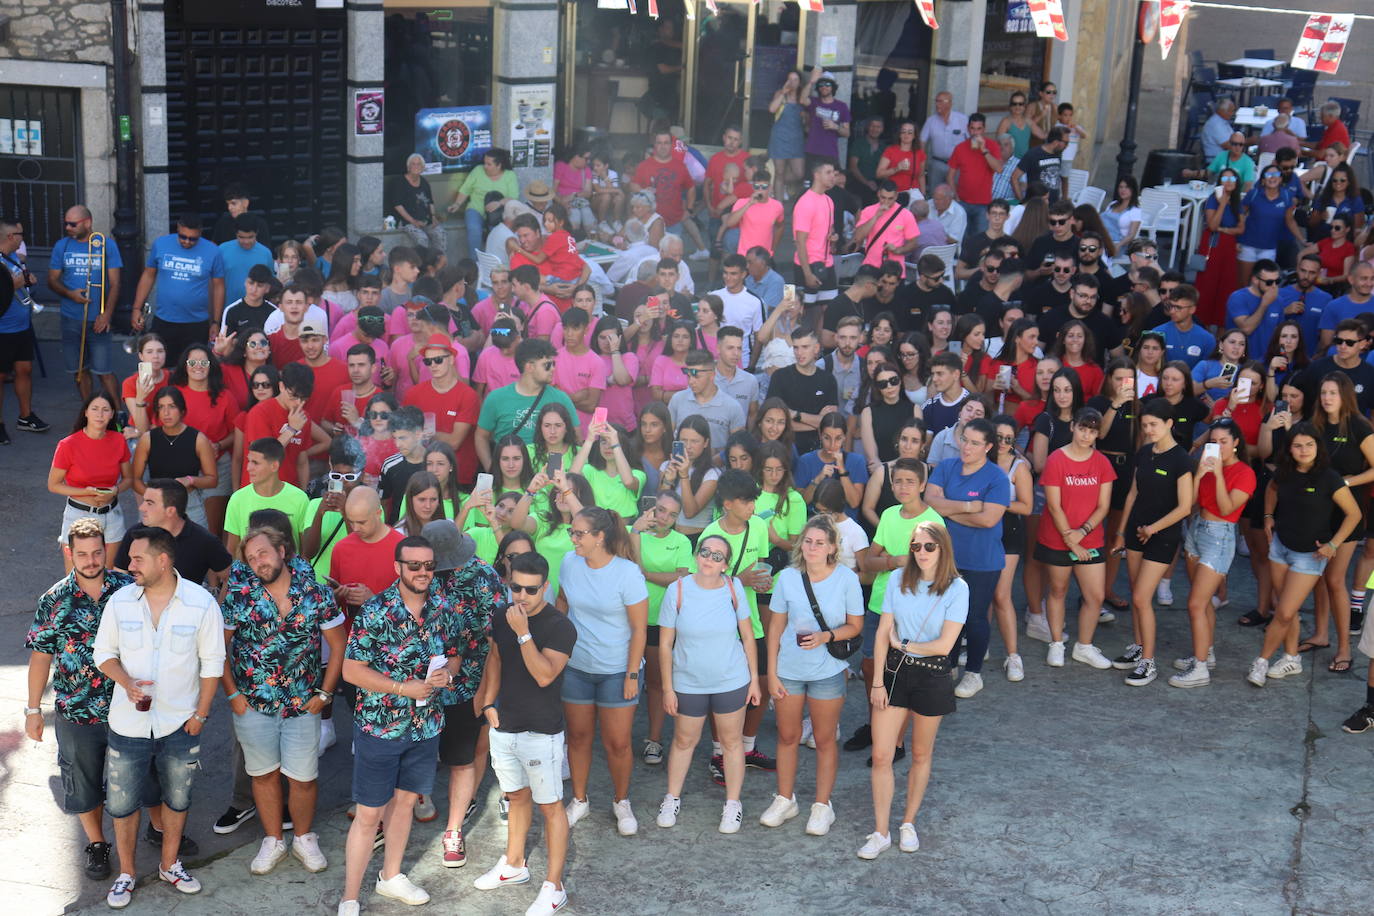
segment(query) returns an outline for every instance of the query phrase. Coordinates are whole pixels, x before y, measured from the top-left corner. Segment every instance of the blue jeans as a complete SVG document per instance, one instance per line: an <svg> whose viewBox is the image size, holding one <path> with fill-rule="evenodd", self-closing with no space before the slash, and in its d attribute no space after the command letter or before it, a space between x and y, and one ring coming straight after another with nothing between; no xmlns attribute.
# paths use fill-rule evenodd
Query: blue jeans
<svg viewBox="0 0 1374 916"><path fill-rule="evenodd" d="M136 813L147 801L151 782L160 783L163 804L174 812L189 810L194 773L199 769L200 736L190 736L183 727L162 738L137 738L123 736L111 730L109 734L105 773L108 812L112 818L122 818ZM155 767L155 773L150 772L150 761Z"/></svg>
<svg viewBox="0 0 1374 916"><path fill-rule="evenodd" d="M971 237L985 231L988 226L987 212L988 205L973 204L959 201L967 216L967 226L964 237Z"/></svg>
<svg viewBox="0 0 1374 916"><path fill-rule="evenodd" d="M477 252L482 249L484 241L485 220L482 212L467 208L464 212L465 225L467 240L471 255L475 261Z"/></svg>
<svg viewBox="0 0 1374 916"><path fill-rule="evenodd" d="M991 627L989 613L1001 571L978 571L962 570L961 575L969 587L969 602L967 619L961 635L966 642L967 660L965 671L980 674L990 640ZM958 661L959 645L957 641L950 654L950 667L955 667Z"/></svg>
<svg viewBox="0 0 1374 916"><path fill-rule="evenodd" d="M108 331L97 335L93 330L94 322L86 323L84 370L99 375L112 375L111 361L112 345L112 334ZM65 367L69 373L75 373L82 367L81 354L83 321L62 316L60 320L61 341Z"/></svg>

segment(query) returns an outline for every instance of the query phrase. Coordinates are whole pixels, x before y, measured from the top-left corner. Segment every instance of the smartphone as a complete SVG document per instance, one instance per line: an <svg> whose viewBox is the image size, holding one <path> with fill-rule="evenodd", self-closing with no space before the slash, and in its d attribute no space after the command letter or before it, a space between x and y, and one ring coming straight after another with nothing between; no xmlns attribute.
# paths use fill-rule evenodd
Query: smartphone
<svg viewBox="0 0 1374 916"><path fill-rule="evenodd" d="M154 368L151 362L143 361L138 362L138 374L139 384L145 387L152 383L154 376Z"/></svg>
<svg viewBox="0 0 1374 916"><path fill-rule="evenodd" d="M1124 393L1133 395L1135 388L1135 379L1132 377L1123 380L1121 387L1122 392Z"/></svg>
<svg viewBox="0 0 1374 916"><path fill-rule="evenodd" d="M997 386L1001 389L1009 389L1011 385L1013 369L1011 365L1003 365L998 368L998 373Z"/></svg>
<svg viewBox="0 0 1374 916"><path fill-rule="evenodd" d="M672 442L671 451L671 458L676 459L681 458L685 459L685 443L679 439Z"/></svg>
<svg viewBox="0 0 1374 916"><path fill-rule="evenodd" d="M563 455L555 453L548 456L546 468L546 476L552 479L556 473L562 469L562 463Z"/></svg>
<svg viewBox="0 0 1374 916"><path fill-rule="evenodd" d="M1221 368L1221 376L1227 378L1233 378L1238 370L1238 366L1236 364L1224 363Z"/></svg>
<svg viewBox="0 0 1374 916"><path fill-rule="evenodd" d="M492 490L494 485L494 476L488 473L477 473L473 494Z"/></svg>
<svg viewBox="0 0 1374 916"><path fill-rule="evenodd" d="M784 289L783 296L784 300L796 299L796 288L795 284L786 283L788 284L784 284Z"/></svg>
<svg viewBox="0 0 1374 916"><path fill-rule="evenodd" d="M1282 398L1278 400L1273 409L1273 413L1277 414L1280 413L1287 413L1289 410L1289 406L1286 400Z"/></svg>
<svg viewBox="0 0 1374 916"><path fill-rule="evenodd" d="M650 495L638 497L638 509L641 514L648 512L656 508L657 500L655 496Z"/></svg>
<svg viewBox="0 0 1374 916"><path fill-rule="evenodd" d="M328 492L333 493L341 493L344 488L344 483L342 480L334 479L330 479L328 483Z"/></svg>
<svg viewBox="0 0 1374 916"><path fill-rule="evenodd" d="M1247 402L1251 396L1252 380L1249 378L1241 378L1236 381L1235 388L1237 402Z"/></svg>
<svg viewBox="0 0 1374 916"><path fill-rule="evenodd" d="M606 424L608 420L608 409L604 407L596 407L591 416L590 425Z"/></svg>
<svg viewBox="0 0 1374 916"><path fill-rule="evenodd" d="M1202 453L1202 457L1204 461L1208 459L1219 459L1220 448L1218 443L1213 442L1209 442L1204 444Z"/></svg>

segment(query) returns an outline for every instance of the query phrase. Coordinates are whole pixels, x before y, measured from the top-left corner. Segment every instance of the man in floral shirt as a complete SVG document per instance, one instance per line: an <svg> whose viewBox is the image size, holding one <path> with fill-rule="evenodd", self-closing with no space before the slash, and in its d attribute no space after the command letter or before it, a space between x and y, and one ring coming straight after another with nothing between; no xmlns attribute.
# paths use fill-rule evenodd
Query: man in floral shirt
<svg viewBox="0 0 1374 916"><path fill-rule="evenodd" d="M240 548L248 574L236 576L234 587L226 592L223 608L228 658L222 681L234 716L232 720L265 834L258 854L250 864L251 874L268 874L287 854L282 825L281 773L289 782L288 802L295 835L290 851L313 873L327 866L311 827L317 794L320 712L330 700L341 673L345 640L344 619L330 590L319 585L310 566L298 561L290 534L269 526L249 527ZM328 641L331 655L326 669L322 662L322 641Z"/></svg>
<svg viewBox="0 0 1374 916"><path fill-rule="evenodd" d="M426 903L430 896L400 871L417 798L432 791L444 711L442 689L450 687L459 669L457 620L446 595L430 590L435 568L434 550L424 537L410 535L396 544L394 567L399 580L363 604L353 622L343 668L344 679L358 688L354 714L354 762L352 790L357 812L347 838L345 887L338 911L341 916L355 916L359 911L358 895L384 808L390 804L385 831L384 861L376 884L377 893L414 905Z"/></svg>
<svg viewBox="0 0 1374 916"><path fill-rule="evenodd" d="M445 720L439 747L439 762L450 768L448 822L442 840L442 860L445 867L461 867L466 861L463 823L475 793L480 774L486 770L487 741L484 730L485 720L475 708L474 699L480 686L489 649L492 615L503 614L509 603L505 585L494 569L475 556L476 546L472 538L460 532L452 519L430 521L421 532L434 548L436 562L435 589L449 600L457 621L457 640L448 649L459 658L460 667L452 687L443 692Z"/></svg>
<svg viewBox="0 0 1374 916"><path fill-rule="evenodd" d="M40 597L35 617L25 642L30 654L25 733L33 741L42 741L44 722L40 704L54 661L57 667L53 682L56 712L54 723L67 813L76 814L87 837L84 871L90 879L108 879L110 847L103 836L104 780L108 712L114 683L97 670L93 661L92 643L106 602L111 594L134 580L127 574L105 568L104 532L95 519L80 519L70 527L65 552L74 569Z"/></svg>

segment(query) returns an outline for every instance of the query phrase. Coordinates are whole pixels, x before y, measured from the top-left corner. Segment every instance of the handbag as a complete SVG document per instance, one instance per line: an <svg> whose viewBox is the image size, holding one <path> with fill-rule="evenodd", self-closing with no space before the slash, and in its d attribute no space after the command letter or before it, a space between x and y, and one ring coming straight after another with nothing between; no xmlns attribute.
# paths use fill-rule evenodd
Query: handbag
<svg viewBox="0 0 1374 916"><path fill-rule="evenodd" d="M841 660L846 660L853 656L862 646L862 635L841 640L832 638L825 646L832 657ZM813 613L818 623L824 631L833 633L832 629L826 622L821 613L808 575L802 570L801 578Z"/></svg>

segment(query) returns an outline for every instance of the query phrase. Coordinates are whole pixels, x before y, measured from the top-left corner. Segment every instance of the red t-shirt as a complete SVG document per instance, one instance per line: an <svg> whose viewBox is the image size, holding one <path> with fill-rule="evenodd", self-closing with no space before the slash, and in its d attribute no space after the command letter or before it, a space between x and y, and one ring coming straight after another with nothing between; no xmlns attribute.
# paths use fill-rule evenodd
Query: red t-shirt
<svg viewBox="0 0 1374 916"><path fill-rule="evenodd" d="M117 486L121 478L121 465L132 460L127 441L122 434L109 429L101 439L93 439L82 429L60 440L55 451L52 467L66 471L65 484L75 487L97 487L112 488Z"/></svg>
<svg viewBox="0 0 1374 916"><path fill-rule="evenodd" d="M1327 238L1319 241L1318 246L1324 277L1328 279L1334 279L1346 276L1345 263L1346 258L1357 254L1357 248L1348 240L1339 246L1335 246L1332 239Z"/></svg>
<svg viewBox="0 0 1374 916"><path fill-rule="evenodd" d="M684 194L695 185L684 163L675 158L666 163L649 156L635 169L631 182L641 188L653 188L656 199L656 209L669 227L682 222L685 215Z"/></svg>
<svg viewBox="0 0 1374 916"><path fill-rule="evenodd" d="M583 268L583 262L573 237L566 230L558 230L545 237L542 250L547 259L540 266L542 276L553 276L565 281L575 281L580 278Z"/></svg>
<svg viewBox="0 0 1374 916"><path fill-rule="evenodd" d="M1219 510L1213 474L1207 473L1202 475L1198 493L1198 502L1203 510L1229 523L1234 523L1239 520L1246 506L1246 500L1242 501L1232 513L1223 515ZM1237 461L1231 465L1222 467L1224 485L1227 491L1240 490L1248 496L1254 494L1257 484L1257 478L1252 468L1244 462Z"/></svg>
<svg viewBox="0 0 1374 916"><path fill-rule="evenodd" d="M1044 412L1045 401L1041 399L1021 401L1016 408L1013 417L1017 425L1018 429L1029 428L1039 414ZM1026 390L1035 390L1029 386Z"/></svg>
<svg viewBox="0 0 1374 916"><path fill-rule="evenodd" d="M240 412L247 410L250 405L248 382L244 367L236 365L222 365L222 371L225 388L233 397L236 402Z"/></svg>
<svg viewBox="0 0 1374 916"><path fill-rule="evenodd" d="M209 391L199 391L183 386L178 386L187 404L184 423L204 434L214 446L232 434L235 420L241 411L237 400L226 388L215 402L211 404Z"/></svg>
<svg viewBox="0 0 1374 916"><path fill-rule="evenodd" d="M728 165L733 164L737 166L739 171L739 178L729 192L738 198L741 182L746 188L744 196L747 197L751 189L748 182L743 179L746 161L749 155L748 148L741 148L733 156L721 151L714 154L708 162L706 169L706 186L710 196L709 203L716 207L727 194L722 188L725 170Z"/></svg>
<svg viewBox="0 0 1374 916"><path fill-rule="evenodd" d="M898 168L897 172L890 177L899 191L907 191L917 186L917 178L924 168L926 159L924 151L917 149L905 151L895 144L883 150L882 157L888 160L889 167Z"/></svg>
<svg viewBox="0 0 1374 916"><path fill-rule="evenodd" d="M1263 410L1260 404L1252 400L1251 402L1237 405L1231 409L1231 417L1240 428L1247 445L1254 447L1258 445L1258 435L1263 419ZM1229 405L1229 396L1214 403L1211 416L1217 417L1222 415Z"/></svg>
<svg viewBox="0 0 1374 916"><path fill-rule="evenodd" d="M157 382L153 387L148 399L146 408L149 427L158 425L156 415L154 398L157 391L168 383L170 376L170 371L164 368L160 373ZM121 396L125 399L136 399L138 394L137 389L137 371L134 374L124 379L121 389Z"/></svg>
<svg viewBox="0 0 1374 916"><path fill-rule="evenodd" d="M368 544L356 533L349 534L336 543L331 554L329 575L336 581L345 584L362 584L377 595L397 580L394 563L396 544L405 537L393 528L379 542Z"/></svg>
<svg viewBox="0 0 1374 916"><path fill-rule="evenodd" d="M332 408L338 410L338 402L336 393L341 385L351 386L346 366L342 361L330 358L324 365L312 368L315 380L311 397L306 402L305 411L313 422L321 422ZM301 359L302 364L307 364Z"/></svg>
<svg viewBox="0 0 1374 916"><path fill-rule="evenodd" d="M1048 458L1040 481L1042 485L1058 487L1061 505L1070 527L1077 527L1087 522L1098 506L1101 485L1111 483L1117 476L1109 460L1095 449L1087 461L1073 461L1063 449L1056 449ZM1038 528L1038 542L1052 550L1068 550L1067 545L1046 509L1044 519ZM1104 544L1104 527L1100 523L1079 542L1086 549L1101 549Z"/></svg>
<svg viewBox="0 0 1374 916"><path fill-rule="evenodd" d="M959 170L956 191L959 201L976 205L988 205L992 199L992 188L995 172L988 164L982 151L973 150L970 140L965 140L956 147L948 163L950 171ZM1000 147L995 140L985 137L986 149L996 158L1000 158Z"/></svg>
<svg viewBox="0 0 1374 916"><path fill-rule="evenodd" d="M350 382L336 388L330 398L330 405L325 414L326 419L338 425L346 425L343 416L341 406L344 396L352 393L352 384ZM353 396L353 403L360 417L365 413L368 402L382 390L375 388L363 397Z"/></svg>
<svg viewBox="0 0 1374 916"><path fill-rule="evenodd" d="M458 464L457 472L460 483L469 484L475 480L477 465L472 427L476 426L480 411L480 401L472 388L461 381L457 381L454 387L443 393L436 392L433 381L427 381L412 387L404 396L404 404L416 406L424 413L434 413L436 418L435 428L438 433L450 433L458 423L469 425L469 432L456 452Z"/></svg>
<svg viewBox="0 0 1374 916"><path fill-rule="evenodd" d="M281 426L287 422L288 413L274 397L256 404L248 413L244 426L244 464L241 469L242 479L247 480L247 455L252 443L261 438L277 439ZM309 428L294 435L286 445L285 454L278 471L279 480L301 487L305 482L297 480L297 457L306 450L311 441Z"/></svg>
<svg viewBox="0 0 1374 916"><path fill-rule="evenodd" d="M298 338L294 339L287 339L283 329L268 335L270 344L272 362L279 371L287 363L304 361L304 354Z"/></svg>
<svg viewBox="0 0 1374 916"><path fill-rule="evenodd" d="M1078 375L1082 388L1085 400L1099 394L1105 377L1103 370L1093 362L1087 362L1078 366L1071 366L1066 363L1065 368L1071 369Z"/></svg>

